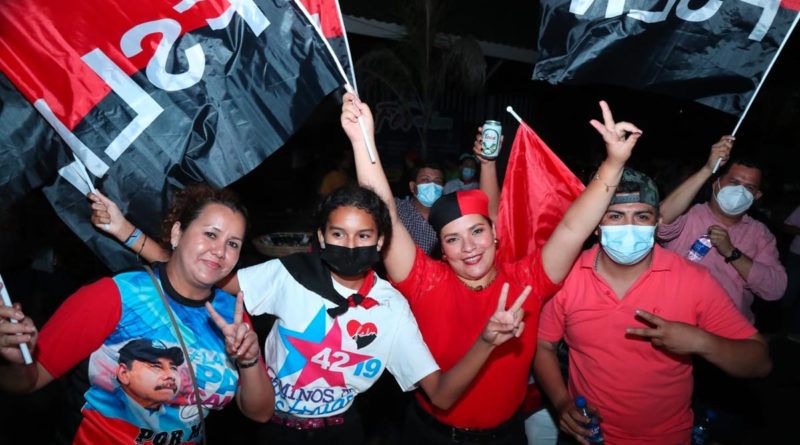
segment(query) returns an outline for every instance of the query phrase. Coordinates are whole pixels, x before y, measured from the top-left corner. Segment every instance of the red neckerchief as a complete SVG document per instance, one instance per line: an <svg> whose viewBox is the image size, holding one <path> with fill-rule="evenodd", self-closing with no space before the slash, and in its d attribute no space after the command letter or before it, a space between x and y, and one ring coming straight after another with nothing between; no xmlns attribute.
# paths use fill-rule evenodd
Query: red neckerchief
<svg viewBox="0 0 800 445"><path fill-rule="evenodd" d="M369 270L365 279L357 293L350 295L347 299L349 307L363 306L365 309L369 309L379 304L376 300L367 296L374 285L375 281L375 273L371 270Z"/></svg>

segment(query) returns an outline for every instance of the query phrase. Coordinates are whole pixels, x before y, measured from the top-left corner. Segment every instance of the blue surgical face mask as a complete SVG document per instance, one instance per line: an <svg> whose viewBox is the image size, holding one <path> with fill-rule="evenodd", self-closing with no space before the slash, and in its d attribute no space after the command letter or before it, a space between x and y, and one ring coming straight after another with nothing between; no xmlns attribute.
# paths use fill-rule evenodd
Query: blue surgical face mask
<svg viewBox="0 0 800 445"><path fill-rule="evenodd" d="M465 180L470 180L474 178L476 173L476 170L472 168L467 167L463 167L461 171L462 178Z"/></svg>
<svg viewBox="0 0 800 445"><path fill-rule="evenodd" d="M615 262L622 265L630 265L635 264L642 260L651 250L654 244L654 240L655 226L633 225L612 225L608 226L600 226L600 242L606 254Z"/></svg>
<svg viewBox="0 0 800 445"><path fill-rule="evenodd" d="M434 183L422 183L416 185L417 189L416 198L422 205L429 208L442 196L443 188L441 185Z"/></svg>

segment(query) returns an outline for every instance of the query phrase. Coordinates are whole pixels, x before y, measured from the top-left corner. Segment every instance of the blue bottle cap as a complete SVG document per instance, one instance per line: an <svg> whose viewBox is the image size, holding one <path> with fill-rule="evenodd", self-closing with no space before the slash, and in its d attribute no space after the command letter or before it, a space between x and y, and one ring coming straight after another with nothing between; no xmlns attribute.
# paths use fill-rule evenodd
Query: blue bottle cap
<svg viewBox="0 0 800 445"><path fill-rule="evenodd" d="M586 407L587 405L586 399L582 396L577 396L575 400L576 406L580 409L582 409Z"/></svg>

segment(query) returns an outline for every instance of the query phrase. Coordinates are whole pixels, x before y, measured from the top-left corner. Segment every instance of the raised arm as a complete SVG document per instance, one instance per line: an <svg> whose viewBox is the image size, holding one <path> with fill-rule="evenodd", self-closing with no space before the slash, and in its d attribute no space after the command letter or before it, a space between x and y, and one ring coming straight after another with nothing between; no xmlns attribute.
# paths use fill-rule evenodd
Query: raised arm
<svg viewBox="0 0 800 445"><path fill-rule="evenodd" d="M142 232L128 244L125 244L138 229L126 219L114 202L99 191L87 195L92 202L92 215L91 220L95 227L109 234L150 263L157 262L167 262L172 254L165 249L153 238Z"/></svg>
<svg viewBox="0 0 800 445"><path fill-rule="evenodd" d="M526 287L510 308L506 309L507 296L509 287L507 283L503 286L496 311L490 318L482 334L459 362L446 372L437 371L427 376L420 381L420 385L433 404L442 409L447 410L458 400L474 379L495 347L521 335L524 329L524 312L521 308L531 290L530 286Z"/></svg>
<svg viewBox="0 0 800 445"><path fill-rule="evenodd" d="M624 166L641 134L640 130L631 123L623 122L616 123L607 104L601 100L600 105L603 114L604 124L592 119L590 123L602 136L606 146L607 156L585 190L570 206L548 241L544 244L542 253L543 267L549 278L556 283L560 282L567 274L580 251L584 242L595 229L605 213L621 177Z"/></svg>
<svg viewBox="0 0 800 445"><path fill-rule="evenodd" d="M481 155L482 141L482 133L483 127L479 127L473 147L473 151L481 164L480 171L480 189L486 194L489 199L489 203L488 207L490 219L495 222L497 215L499 206L500 190L497 174L496 165L496 158L492 159L485 158ZM503 138L501 134L500 141L500 145L502 148Z"/></svg>
<svg viewBox="0 0 800 445"><path fill-rule="evenodd" d="M714 168L719 159L720 166L725 164L729 158L735 138L729 135L721 137L719 141L712 146L709 157L703 166L675 189L664 199L660 205L660 222L663 224L670 224L688 209L690 205L699 191L708 179L712 176Z"/></svg>
<svg viewBox="0 0 800 445"><path fill-rule="evenodd" d="M397 282L402 281L409 275L415 260L416 248L413 240L407 230L399 219L390 186L384 172L377 149L374 150L375 163L371 162L368 155L366 143L359 127L358 119L360 116L367 130L366 132L372 147L376 147L374 136L374 124L371 112L367 105L359 101L357 97L350 93L345 93L342 106L341 125L351 142L353 149L358 181L360 185L370 188L381 197L387 205L391 214L392 226L392 239L384 254L384 264L391 279Z"/></svg>

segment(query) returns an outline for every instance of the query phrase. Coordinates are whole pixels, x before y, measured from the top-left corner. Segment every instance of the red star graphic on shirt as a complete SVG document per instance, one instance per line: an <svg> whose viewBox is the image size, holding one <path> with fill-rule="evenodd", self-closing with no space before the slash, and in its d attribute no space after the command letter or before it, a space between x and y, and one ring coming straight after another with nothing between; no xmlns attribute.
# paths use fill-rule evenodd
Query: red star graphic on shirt
<svg viewBox="0 0 800 445"><path fill-rule="evenodd" d="M291 343L304 357L308 362L302 370L296 382L294 387L303 387L320 378L324 379L330 386L345 386L344 375L345 368L373 358L369 356L341 350L342 333L337 320L334 320L332 327L320 343L311 342L295 337L287 337Z"/></svg>

